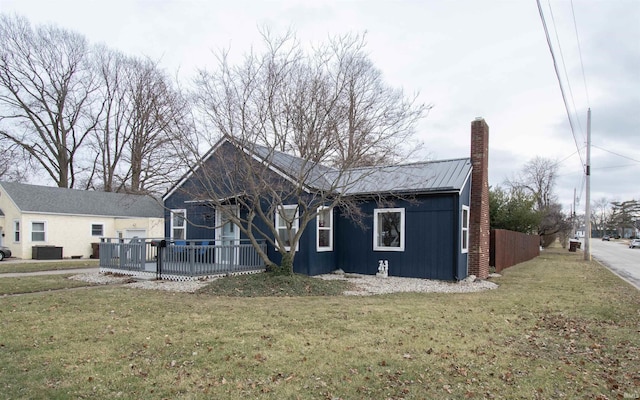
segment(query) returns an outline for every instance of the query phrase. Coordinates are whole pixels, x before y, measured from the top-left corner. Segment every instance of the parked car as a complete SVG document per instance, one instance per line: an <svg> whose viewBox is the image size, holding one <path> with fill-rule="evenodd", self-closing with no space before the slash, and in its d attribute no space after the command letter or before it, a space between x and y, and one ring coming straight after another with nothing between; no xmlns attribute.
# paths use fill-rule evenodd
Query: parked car
<svg viewBox="0 0 640 400"><path fill-rule="evenodd" d="M631 241L629 245L629 248L640 248L640 239L635 239Z"/></svg>
<svg viewBox="0 0 640 400"><path fill-rule="evenodd" d="M12 254L10 249L6 247L2 246L0 246L0 261L4 260L6 258L11 257Z"/></svg>
<svg viewBox="0 0 640 400"><path fill-rule="evenodd" d="M608 235L606 235L602 237L602 241L610 241L610 236Z"/></svg>

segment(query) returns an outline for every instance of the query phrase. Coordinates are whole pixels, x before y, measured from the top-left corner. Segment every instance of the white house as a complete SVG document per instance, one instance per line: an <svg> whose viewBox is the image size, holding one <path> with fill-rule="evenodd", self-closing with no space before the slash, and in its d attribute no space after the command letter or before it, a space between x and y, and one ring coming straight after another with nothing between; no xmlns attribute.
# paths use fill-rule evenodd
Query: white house
<svg viewBox="0 0 640 400"><path fill-rule="evenodd" d="M0 182L0 244L9 248L15 258L29 259L40 250L50 249L52 245L59 253L61 248L63 257L90 257L92 253L92 243L99 242L101 237L120 238L145 237L162 237L164 233L164 216L162 203L149 196L59 188L8 182Z"/></svg>

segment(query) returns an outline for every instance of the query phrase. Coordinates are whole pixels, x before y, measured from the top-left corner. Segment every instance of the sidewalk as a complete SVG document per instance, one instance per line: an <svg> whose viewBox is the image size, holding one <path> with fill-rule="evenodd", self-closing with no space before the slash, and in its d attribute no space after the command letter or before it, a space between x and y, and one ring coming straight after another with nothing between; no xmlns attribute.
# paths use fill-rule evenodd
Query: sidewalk
<svg viewBox="0 0 640 400"><path fill-rule="evenodd" d="M95 272L99 272L99 266L88 266L85 268L78 268L54 270L23 272L0 273L0 278L7 277L7 278L14 277L21 277L36 276L49 275L72 274L78 274ZM3 263L12 264L46 263L60 263L66 261L83 261L81 260L46 260L18 259L11 258L3 260Z"/></svg>
<svg viewBox="0 0 640 400"><path fill-rule="evenodd" d="M37 276L48 275L73 274L79 274L97 272L99 271L99 267L95 266L97 267L71 269L57 270L39 271L19 273L0 273L0 278L19 277Z"/></svg>

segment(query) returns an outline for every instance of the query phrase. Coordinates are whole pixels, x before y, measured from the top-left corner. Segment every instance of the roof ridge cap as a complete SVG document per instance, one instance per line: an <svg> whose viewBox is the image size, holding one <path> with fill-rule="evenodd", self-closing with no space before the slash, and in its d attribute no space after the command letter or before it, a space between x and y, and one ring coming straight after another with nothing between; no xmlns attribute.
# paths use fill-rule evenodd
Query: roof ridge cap
<svg viewBox="0 0 640 400"><path fill-rule="evenodd" d="M396 164L390 164L374 166L365 166L346 169L345 171L353 171L371 169L376 169L393 168L409 166L417 165L436 164L434 163L450 162L455 161L470 160L470 157L460 157L456 158L445 159L435 160L427 160Z"/></svg>

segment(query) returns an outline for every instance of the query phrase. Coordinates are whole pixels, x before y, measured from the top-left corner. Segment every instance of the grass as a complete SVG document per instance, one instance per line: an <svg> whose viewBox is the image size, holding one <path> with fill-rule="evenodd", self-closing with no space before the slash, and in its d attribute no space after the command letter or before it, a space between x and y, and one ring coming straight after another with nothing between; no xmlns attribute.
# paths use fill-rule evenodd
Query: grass
<svg viewBox="0 0 640 400"><path fill-rule="evenodd" d="M86 260L66 260L43 262L37 262L21 263L11 262L11 260L7 260L0 263L0 274L43 271L60 270L84 268L98 267L98 260Z"/></svg>
<svg viewBox="0 0 640 400"><path fill-rule="evenodd" d="M232 288L212 287L196 295L114 287L82 291L66 291L0 298L0 321L5 328L0 337L0 388L4 398L183 399L235 398L295 399L554 398L618 398L640 396L640 292L594 262L581 261L582 254L553 249L534 260L509 268L497 281L501 286L498 290L464 294L399 294L364 297L322 296L232 297L224 294ZM269 286L278 294L280 286Z"/></svg>

